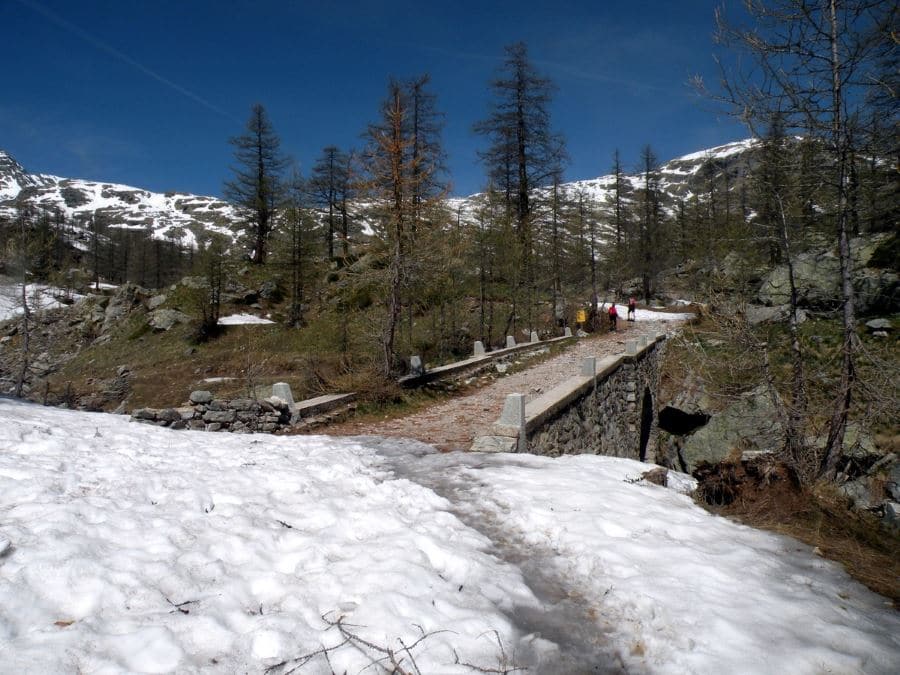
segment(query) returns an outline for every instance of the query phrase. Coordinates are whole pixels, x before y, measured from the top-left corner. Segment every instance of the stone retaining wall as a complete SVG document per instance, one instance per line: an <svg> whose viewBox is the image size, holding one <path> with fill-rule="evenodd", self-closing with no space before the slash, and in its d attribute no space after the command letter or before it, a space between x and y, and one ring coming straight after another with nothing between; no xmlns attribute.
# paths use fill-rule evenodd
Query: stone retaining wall
<svg viewBox="0 0 900 675"><path fill-rule="evenodd" d="M194 392L191 396L191 405L186 407L159 409L144 408L133 411L131 416L134 421L177 429L185 429L205 431L226 431L238 433L263 432L274 432L291 425L292 413L287 402L274 396L264 400L244 399L221 400L212 398L210 392Z"/></svg>
<svg viewBox="0 0 900 675"><path fill-rule="evenodd" d="M624 457L641 460L645 459L647 447L653 447L657 433L657 413L656 394L659 384L659 343L655 342L637 356L612 357L615 363L606 363L596 377L590 378L577 397L565 406L553 408L541 415L540 401L533 406L526 406L526 440L528 453L544 455L581 454L585 453ZM650 428L642 450L640 441L642 410L648 393L647 403Z"/></svg>
<svg viewBox="0 0 900 675"><path fill-rule="evenodd" d="M626 353L597 360L587 359L581 372L525 405L522 395L510 395L502 416L492 429L492 435L477 438L471 449L478 451L495 451L524 452L552 456L589 453L644 460L648 447L652 448L658 432L656 396L659 384L659 370L665 335L643 337L641 343L630 341Z"/></svg>
<svg viewBox="0 0 900 675"><path fill-rule="evenodd" d="M511 359L517 355L546 349L552 345L576 339L567 328L567 334L561 337L552 338L540 341L534 333L531 342L517 344L510 335L507 339L507 347L486 352L480 342L476 343L473 356L460 361L431 368L425 368L420 365L416 372L399 378L398 382L402 387L410 388L422 386L431 382L453 380L477 375L494 368L496 363Z"/></svg>

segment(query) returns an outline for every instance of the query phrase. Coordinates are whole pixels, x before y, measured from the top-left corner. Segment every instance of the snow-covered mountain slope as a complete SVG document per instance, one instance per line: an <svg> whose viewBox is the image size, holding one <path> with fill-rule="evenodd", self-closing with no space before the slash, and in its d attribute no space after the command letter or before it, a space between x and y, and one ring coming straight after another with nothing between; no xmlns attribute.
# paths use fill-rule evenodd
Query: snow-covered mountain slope
<svg viewBox="0 0 900 675"><path fill-rule="evenodd" d="M208 231L231 236L230 225L238 221L238 215L234 207L217 198L176 192L162 194L120 184L106 183L41 174L30 174L10 155L0 149L0 217L15 218L22 209L29 208L39 213L60 214L76 227L86 225L92 217L101 218L108 227L145 230L152 238L173 240L192 246Z"/></svg>
<svg viewBox="0 0 900 675"><path fill-rule="evenodd" d="M659 186L663 194L663 208L672 213L678 200L688 201L694 195L703 196L709 193L710 186L715 184L717 190L722 190L726 184L733 191L748 173L754 161L760 142L753 139L746 139L692 153L673 159L659 165L657 173ZM609 174L595 178L568 182L560 185L560 191L572 198L581 195L595 207L607 206L614 195L615 175ZM477 223L477 214L485 195L477 194L463 198L451 198L447 202L454 213L458 213L462 219ZM635 192L643 187L644 176L636 169L623 175L623 196L626 202L634 198ZM538 196L549 202L550 190L546 189L538 192Z"/></svg>
<svg viewBox="0 0 900 675"><path fill-rule="evenodd" d="M92 216L102 218L105 225L114 228L141 229L156 239L167 239L193 246L204 233L213 232L232 236L231 227L240 220L238 210L218 198L181 193L159 193L124 185L29 173L10 155L0 149L0 218L14 218L25 208L51 214L60 213L77 228L86 224ZM659 167L659 183L664 195L664 208L672 210L677 200L707 193L714 180L721 190L725 174L732 190L747 172L753 160L757 142L747 139L689 154L666 162ZM571 196L581 194L595 206L607 204L613 192L615 180L613 174L561 184L562 191ZM449 198L446 205L462 220L475 223L484 195L477 195ZM358 201L353 207L355 225L370 235L373 229L367 212L372 202ZM624 175L624 197L629 200L642 185L643 178L638 170ZM538 191L537 199L549 197L549 190Z"/></svg>

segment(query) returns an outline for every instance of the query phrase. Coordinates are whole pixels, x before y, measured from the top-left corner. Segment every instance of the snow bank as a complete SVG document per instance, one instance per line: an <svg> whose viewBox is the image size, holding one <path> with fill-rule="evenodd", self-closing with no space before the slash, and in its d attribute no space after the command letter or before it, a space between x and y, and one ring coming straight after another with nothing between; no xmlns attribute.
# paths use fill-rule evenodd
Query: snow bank
<svg viewBox="0 0 900 675"><path fill-rule="evenodd" d="M625 459L580 455L551 459L517 454L513 462L490 463L468 477L480 485L479 508L487 508L521 538L523 547L556 551L560 576L571 578L597 613L600 628L620 644L630 672L673 673L809 674L818 673L896 673L900 657L900 617L885 606L887 601L850 579L838 565L813 555L810 548L794 540L749 528L709 514L675 491L648 484L625 482L646 472L648 465Z"/></svg>
<svg viewBox="0 0 900 675"><path fill-rule="evenodd" d="M260 672L270 665L341 641L335 630L328 631L320 616L345 614L360 636L399 649L398 637L410 645L423 631L450 630L427 638L414 654L422 672L472 672L454 664L454 648L463 660L486 666L497 665L499 650L489 631L496 630L506 645L517 638L502 608L536 602L516 570L483 552L490 543L447 512L445 500L408 481L389 480L374 460L374 451L349 440L176 432L132 423L119 416L70 412L0 399L0 536L10 544L0 559L0 673L101 672ZM335 672L360 672L370 661L347 645L330 655ZM326 663L318 656L306 672L324 672Z"/></svg>

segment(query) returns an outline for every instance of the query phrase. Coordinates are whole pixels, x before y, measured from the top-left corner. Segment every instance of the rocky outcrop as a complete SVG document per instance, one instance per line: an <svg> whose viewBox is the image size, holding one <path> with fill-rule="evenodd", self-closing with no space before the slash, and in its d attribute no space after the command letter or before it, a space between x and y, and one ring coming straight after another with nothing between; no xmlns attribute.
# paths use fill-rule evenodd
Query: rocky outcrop
<svg viewBox="0 0 900 675"><path fill-rule="evenodd" d="M745 314L747 322L751 325L755 325L772 322L788 322L790 315L790 305L778 305L774 306L754 305L747 305L745 308ZM797 314L797 319L798 323L803 323L807 320L808 316L807 312L802 309L798 309Z"/></svg>
<svg viewBox="0 0 900 675"><path fill-rule="evenodd" d="M148 320L149 325L156 331L166 331L170 330L177 324L186 324L192 321L191 317L179 311L172 309L158 309L150 313Z"/></svg>
<svg viewBox="0 0 900 675"><path fill-rule="evenodd" d="M878 247L885 239L886 235L874 235L870 237L852 239L851 246L853 257L853 283L856 294L856 306L859 313L863 315L881 311L894 312L900 309L900 282L896 273L889 269L870 267L869 263ZM834 250L817 250L798 254L794 261L794 274L799 306L813 310L832 311L840 306L840 262ZM761 303L770 306L788 304L790 296L787 265L779 265L764 278L757 296Z"/></svg>
<svg viewBox="0 0 900 675"><path fill-rule="evenodd" d="M117 327L133 311L139 308L143 309L143 302L151 296L148 290L134 284L124 284L118 288L112 296L106 301L103 321L100 330L101 335L108 333Z"/></svg>
<svg viewBox="0 0 900 675"><path fill-rule="evenodd" d="M678 460L685 472L692 472L701 461L716 463L735 453L745 456L779 450L782 436L773 404L764 388L760 387L744 395L723 410L710 416L708 423L685 437L678 453Z"/></svg>
<svg viewBox="0 0 900 675"><path fill-rule="evenodd" d="M900 522L896 517L900 500L900 457L894 452L887 451L878 447L871 436L860 428L858 424L852 423L847 426L844 442L844 456L838 473L839 489L854 509L872 512L881 517L886 525L900 529Z"/></svg>

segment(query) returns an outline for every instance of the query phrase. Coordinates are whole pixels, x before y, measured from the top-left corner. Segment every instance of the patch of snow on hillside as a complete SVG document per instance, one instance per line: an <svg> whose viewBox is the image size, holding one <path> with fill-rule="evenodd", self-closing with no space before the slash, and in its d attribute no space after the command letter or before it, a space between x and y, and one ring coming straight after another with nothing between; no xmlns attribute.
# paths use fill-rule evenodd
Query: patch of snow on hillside
<svg viewBox="0 0 900 675"><path fill-rule="evenodd" d="M59 288L38 284L31 283L26 285L26 298L31 312L60 308L83 297L77 293L69 292ZM21 284L5 284L0 286L0 321L5 321L22 314L23 310L21 303L22 291Z"/></svg>
<svg viewBox="0 0 900 675"><path fill-rule="evenodd" d="M687 321L695 318L695 313L683 312L679 313L675 312L656 311L652 309L635 308L635 321L642 321L673 322ZM627 314L627 305L616 303L616 307L618 315L620 321L625 321ZM598 303L597 308L600 313L605 315L609 308L609 303Z"/></svg>
<svg viewBox="0 0 900 675"><path fill-rule="evenodd" d="M721 159L746 151L758 142L753 139L745 139L743 140L730 143L720 146L682 156L672 161L679 162L686 162L709 159Z"/></svg>
<svg viewBox="0 0 900 675"><path fill-rule="evenodd" d="M262 324L275 324L272 320L245 313L240 313L219 318L218 325L239 325Z"/></svg>
<svg viewBox="0 0 900 675"><path fill-rule="evenodd" d="M0 201L10 200L14 199L20 193L22 188L17 182L10 180L2 180L0 183Z"/></svg>

